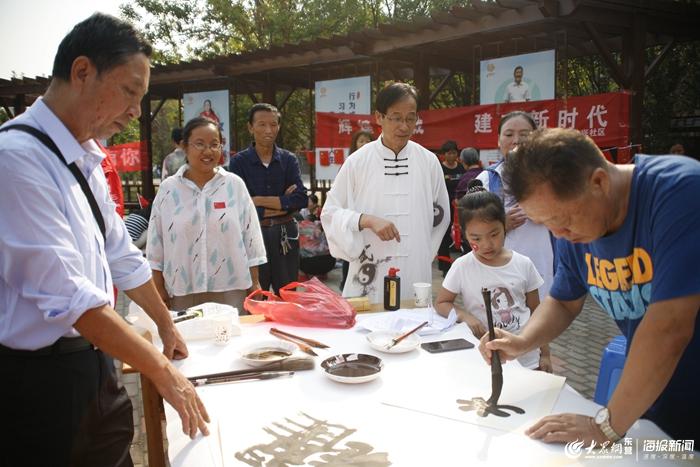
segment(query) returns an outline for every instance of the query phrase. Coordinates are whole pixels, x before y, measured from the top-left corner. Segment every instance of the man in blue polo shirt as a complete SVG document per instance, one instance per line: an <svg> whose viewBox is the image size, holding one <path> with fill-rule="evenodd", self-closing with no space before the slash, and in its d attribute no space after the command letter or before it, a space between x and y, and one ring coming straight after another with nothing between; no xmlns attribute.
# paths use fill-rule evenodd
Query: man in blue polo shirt
<svg viewBox="0 0 700 467"><path fill-rule="evenodd" d="M230 161L230 171L241 177L245 183L257 209L267 254L267 263L259 267L259 278L262 290L268 290L271 284L276 294L282 286L298 279L299 258L298 227L292 213L307 206L308 200L305 188L301 180L300 170L296 155L275 145L275 141L279 132L281 115L276 107L265 103L259 103L252 106L248 114L248 127L254 141L248 148L238 153Z"/></svg>
<svg viewBox="0 0 700 467"><path fill-rule="evenodd" d="M620 380L608 404L593 418L576 414L561 414L545 417L528 430L530 437L548 442L593 441L601 443L619 440L638 418L648 418L676 440L697 440L700 434L700 403L697 396L700 392L700 337L697 315L700 304L700 248L696 240L700 225L700 162L681 156L656 157L637 155L633 165L615 165L607 162L591 139L574 130L548 129L537 131L519 147L514 157L508 158L504 172L505 184L531 220L546 225L558 238L559 262L550 295L543 301L519 337L497 330L497 339L487 344L484 338L480 347L486 358L495 349L508 359L549 342L565 330L581 311L588 292L616 322L629 343L627 360Z"/></svg>

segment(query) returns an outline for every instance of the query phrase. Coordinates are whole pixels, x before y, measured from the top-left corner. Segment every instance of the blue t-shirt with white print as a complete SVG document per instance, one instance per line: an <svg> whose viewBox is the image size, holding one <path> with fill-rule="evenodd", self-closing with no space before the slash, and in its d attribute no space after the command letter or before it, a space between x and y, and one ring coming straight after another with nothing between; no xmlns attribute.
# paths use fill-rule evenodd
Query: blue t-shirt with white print
<svg viewBox="0 0 700 467"><path fill-rule="evenodd" d="M636 157L627 214L622 227L615 232L588 244L574 244L562 239L558 240L559 261L550 295L559 300L576 300L589 292L601 307L613 318L628 341L628 350L637 327L643 318L649 305L653 303L700 293L700 163L690 158L679 156L648 156L640 155ZM675 439L700 439L700 320L696 319L694 336L685 351L667 387L645 415Z"/></svg>

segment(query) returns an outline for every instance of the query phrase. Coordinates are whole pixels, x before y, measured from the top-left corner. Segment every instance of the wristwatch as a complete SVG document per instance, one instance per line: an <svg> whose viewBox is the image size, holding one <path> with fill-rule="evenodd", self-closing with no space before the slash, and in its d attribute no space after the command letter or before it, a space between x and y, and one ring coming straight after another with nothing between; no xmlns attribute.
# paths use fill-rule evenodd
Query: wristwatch
<svg viewBox="0 0 700 467"><path fill-rule="evenodd" d="M610 413L607 407L604 407L598 411L594 418L594 422L600 429L609 441L614 442L619 441L622 437L616 433L613 429L610 424Z"/></svg>

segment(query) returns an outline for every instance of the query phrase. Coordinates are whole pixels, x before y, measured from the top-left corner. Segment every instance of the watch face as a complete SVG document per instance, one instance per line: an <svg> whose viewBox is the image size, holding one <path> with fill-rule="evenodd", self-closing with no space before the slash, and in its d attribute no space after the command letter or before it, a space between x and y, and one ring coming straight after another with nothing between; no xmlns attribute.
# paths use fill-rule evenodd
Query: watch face
<svg viewBox="0 0 700 467"><path fill-rule="evenodd" d="M603 409L599 410L595 417L595 423L599 425L603 423L608 419L609 415L608 416L609 413L607 408L601 408Z"/></svg>

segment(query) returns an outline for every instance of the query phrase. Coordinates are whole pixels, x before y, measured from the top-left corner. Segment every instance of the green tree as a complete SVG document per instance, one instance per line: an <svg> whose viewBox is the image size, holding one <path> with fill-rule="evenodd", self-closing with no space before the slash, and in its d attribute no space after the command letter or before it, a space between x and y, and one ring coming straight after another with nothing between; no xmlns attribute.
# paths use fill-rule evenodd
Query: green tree
<svg viewBox="0 0 700 467"><path fill-rule="evenodd" d="M454 5L467 6L470 0L245 0L235 2L228 0L136 0L121 7L123 16L141 27L145 34L156 46L155 63L167 63L249 52L279 45L346 34L385 23L415 21L425 18L433 11L446 10ZM644 151L663 152L677 136L669 126L672 116L700 108L700 94L696 84L700 77L700 45L696 42L677 45L672 53L647 80L644 107ZM620 90L600 56L592 55L570 59L566 65L561 59L557 65L557 97L595 94ZM310 146L309 110L312 104L308 90L296 90L283 110L284 119L280 140L291 149ZM478 78L458 72L444 87L432 103L433 108L477 104ZM252 103L248 96L238 96L236 104L239 111L235 123L238 136L237 147L245 147L249 141L244 112ZM650 48L647 52L647 64L651 63L660 48ZM436 89L442 78L433 77L430 84L430 90Z"/></svg>

